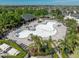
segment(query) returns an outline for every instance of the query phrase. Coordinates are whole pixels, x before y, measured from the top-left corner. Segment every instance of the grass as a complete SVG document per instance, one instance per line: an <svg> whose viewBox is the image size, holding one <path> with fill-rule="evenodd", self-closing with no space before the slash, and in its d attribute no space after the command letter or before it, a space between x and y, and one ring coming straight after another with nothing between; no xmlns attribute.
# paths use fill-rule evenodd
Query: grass
<svg viewBox="0 0 79 59"><path fill-rule="evenodd" d="M12 56L8 55L9 56L3 56L6 58L22 58L28 53L20 47L17 43L7 40L0 40L0 44L6 43L7 44L16 49L20 51L20 52L21 53L16 56Z"/></svg>

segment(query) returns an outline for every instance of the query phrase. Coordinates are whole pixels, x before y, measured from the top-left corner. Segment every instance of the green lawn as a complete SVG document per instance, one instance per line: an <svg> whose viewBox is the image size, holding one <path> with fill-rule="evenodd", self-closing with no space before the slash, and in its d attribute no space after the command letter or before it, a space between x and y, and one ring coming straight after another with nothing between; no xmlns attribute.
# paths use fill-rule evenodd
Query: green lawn
<svg viewBox="0 0 79 59"><path fill-rule="evenodd" d="M22 49L19 45L14 42L7 40L0 40L0 44L6 43L7 44L16 49L20 51L20 52L21 53L16 56L6 56L4 57L11 58L22 58L28 53L26 51Z"/></svg>

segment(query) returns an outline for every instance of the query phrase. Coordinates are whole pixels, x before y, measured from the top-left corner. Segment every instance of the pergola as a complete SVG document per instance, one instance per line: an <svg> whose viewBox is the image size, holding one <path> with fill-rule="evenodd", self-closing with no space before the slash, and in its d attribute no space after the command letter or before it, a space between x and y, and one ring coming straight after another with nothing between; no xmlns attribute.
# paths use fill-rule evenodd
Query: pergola
<svg viewBox="0 0 79 59"><path fill-rule="evenodd" d="M29 22L35 20L36 18L34 15L30 14L26 14L21 16L22 18L25 22Z"/></svg>

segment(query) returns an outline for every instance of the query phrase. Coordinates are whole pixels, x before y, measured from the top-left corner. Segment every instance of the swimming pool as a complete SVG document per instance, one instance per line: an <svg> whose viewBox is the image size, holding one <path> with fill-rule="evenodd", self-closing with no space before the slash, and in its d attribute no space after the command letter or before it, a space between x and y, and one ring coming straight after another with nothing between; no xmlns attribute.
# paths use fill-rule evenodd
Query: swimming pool
<svg viewBox="0 0 79 59"><path fill-rule="evenodd" d="M35 28L37 29L35 31L29 30L24 30L19 33L18 32L19 38L26 38L31 34L36 35L42 37L46 37L46 38L54 35L58 32L57 31L54 27L54 25L57 23L55 22L49 22L46 24L38 24Z"/></svg>
<svg viewBox="0 0 79 59"><path fill-rule="evenodd" d="M79 0L0 0L0 5L79 5Z"/></svg>

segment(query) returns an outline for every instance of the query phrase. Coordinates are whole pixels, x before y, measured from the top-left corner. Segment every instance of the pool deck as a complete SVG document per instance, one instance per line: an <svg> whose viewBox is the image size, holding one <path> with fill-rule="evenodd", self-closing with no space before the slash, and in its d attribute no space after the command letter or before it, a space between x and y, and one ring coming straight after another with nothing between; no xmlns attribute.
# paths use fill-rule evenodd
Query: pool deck
<svg viewBox="0 0 79 59"><path fill-rule="evenodd" d="M28 46L32 43L34 42L27 39L30 37L24 38L20 38L16 37L16 32L20 30L22 31L23 30L27 30L27 28L25 27L37 25L39 24L38 21L34 21L30 23L28 24L30 25L23 25L18 29L9 33L7 36L8 39L15 41L19 44L23 43L24 44ZM67 29L67 27L63 25L63 24L58 22L54 27L58 30L57 31L56 35L52 36L53 41L54 40L57 40L62 39L62 41L65 37ZM56 21L54 20L45 20L45 21L41 23L44 23L50 21ZM45 40L49 38L50 37L46 38L42 38L44 39L45 39ZM61 26L58 26L59 25Z"/></svg>

